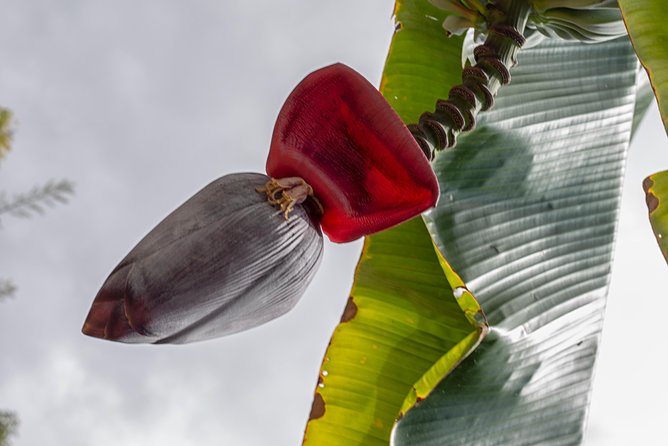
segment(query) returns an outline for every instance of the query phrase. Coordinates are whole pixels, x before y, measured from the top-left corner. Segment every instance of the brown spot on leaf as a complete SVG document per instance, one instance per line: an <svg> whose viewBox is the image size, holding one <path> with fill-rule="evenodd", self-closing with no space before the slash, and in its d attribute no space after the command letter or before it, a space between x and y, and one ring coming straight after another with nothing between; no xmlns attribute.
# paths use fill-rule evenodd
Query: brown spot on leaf
<svg viewBox="0 0 668 446"><path fill-rule="evenodd" d="M654 212L657 208L659 204L659 200L658 199L652 192L646 194L646 201L648 209L650 214Z"/></svg>
<svg viewBox="0 0 668 446"><path fill-rule="evenodd" d="M658 207L659 203L658 198L649 190L654 186L654 182L651 177L645 178L642 185L644 190L646 194L646 201L648 209L650 214Z"/></svg>
<svg viewBox="0 0 668 446"><path fill-rule="evenodd" d="M651 177L646 177L648 178L645 178L642 184L644 191L647 193L649 190L654 184L653 179L652 181Z"/></svg>
<svg viewBox="0 0 668 446"><path fill-rule="evenodd" d="M358 309L357 305L353 302L353 296L350 296L347 303L341 318L341 323L348 322L356 316Z"/></svg>
<svg viewBox="0 0 668 446"><path fill-rule="evenodd" d="M309 417L309 421L313 420L318 419L324 416L325 412L325 403L323 398L320 393L316 392L314 398L312 405L311 411Z"/></svg>

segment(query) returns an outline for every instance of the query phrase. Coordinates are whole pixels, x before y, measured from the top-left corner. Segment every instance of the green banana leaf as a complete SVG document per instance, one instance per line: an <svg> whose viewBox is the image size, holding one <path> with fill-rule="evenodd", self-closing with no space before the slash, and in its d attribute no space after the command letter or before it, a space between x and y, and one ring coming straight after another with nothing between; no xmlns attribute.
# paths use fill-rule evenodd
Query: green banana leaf
<svg viewBox="0 0 668 446"><path fill-rule="evenodd" d="M1 161L9 151L11 147L11 137L12 135L10 127L11 119L12 115L10 111L1 107L0 108L0 159Z"/></svg>
<svg viewBox="0 0 668 446"><path fill-rule="evenodd" d="M640 60L647 72L659 106L659 110L666 130L668 133L668 37L665 32L668 19L668 11L665 0L619 0L618 2L628 31L635 50ZM647 201L650 208L650 221L661 250L667 260L668 242L660 237L666 226L662 207L655 207L662 203L668 202L668 191L657 183L650 193L649 189L654 181L659 182L663 181L663 172L646 178L643 185L647 193Z"/></svg>
<svg viewBox="0 0 668 446"><path fill-rule="evenodd" d="M632 125L636 95L637 60L627 38L593 45L548 41L520 53L512 84L501 90L494 110L482 116L477 130L461 139L456 149L441 153L434 164L440 180L442 198L437 208L426 215L427 226L441 252L468 285L489 318L490 333L470 356L438 385L431 395L406 413L394 429L392 445L450 445L579 444L583 438L584 424L590 396L592 374L603 318L621 190L623 168Z"/></svg>
<svg viewBox="0 0 668 446"><path fill-rule="evenodd" d="M365 242L354 285L340 323L333 335L324 358L306 431L303 444L341 446L347 445L386 446L394 423L403 407L409 407L422 398L467 354L475 347L486 330L484 318L477 303L467 291L460 294L465 286L453 272L447 278L440 265L435 249L422 221L418 217L399 227L368 238Z"/></svg>
<svg viewBox="0 0 668 446"><path fill-rule="evenodd" d="M387 446L394 423L401 413L427 395L443 377L477 345L486 331L486 323L479 306L464 284L435 249L422 220L417 218L400 226L366 239L351 294L340 324L335 330L325 355L304 440L306 446ZM446 95L449 88L460 81L462 38L447 38L440 24L446 15L425 1L398 1L395 15L397 24L380 89L405 121L415 121L420 113L434 106L434 95Z"/></svg>
<svg viewBox="0 0 668 446"><path fill-rule="evenodd" d="M392 444L508 444L509 434L552 444L581 438L608 277L625 150L628 145L634 113L637 64L627 40L597 45L550 43L521 55L512 86L499 98L496 108L472 135L462 139L458 148L440 155L436 164L444 192L438 210L428 218L430 229L446 258L459 264L453 270L441 256L447 284L438 277L418 220L366 240L350 302L328 348L305 437L306 445L387 445L388 421L396 414L405 414L395 427ZM397 28L384 73L382 91L406 122L414 121L459 79L459 65L452 53L462 42L442 38L440 12L419 1L397 2ZM431 284L442 283L442 289L453 295L467 288L456 273L459 267L481 289L496 319L491 335L441 383L435 393L423 400L442 377L447 375L478 341L486 329L476 302L467 291L468 305L461 305L470 323L467 338L416 360L410 348L383 355L374 354L374 341L397 334L387 321L408 320L423 312L415 304L421 278L400 266L417 255ZM450 305L446 312L455 318L457 308ZM405 373L407 363L418 363L410 373ZM433 318L445 315L429 310ZM451 331L453 322L442 325ZM533 390L533 398L523 394Z"/></svg>
<svg viewBox="0 0 668 446"><path fill-rule="evenodd" d="M662 253L668 263L668 171L664 171L652 175L646 178L643 183L643 187L645 191L650 221L652 227L656 238Z"/></svg>
<svg viewBox="0 0 668 446"><path fill-rule="evenodd" d="M641 62L647 71L658 103L664 126L668 132L668 35L666 35L666 24L668 20L668 11L665 0L618 0L619 5L628 31L635 50Z"/></svg>

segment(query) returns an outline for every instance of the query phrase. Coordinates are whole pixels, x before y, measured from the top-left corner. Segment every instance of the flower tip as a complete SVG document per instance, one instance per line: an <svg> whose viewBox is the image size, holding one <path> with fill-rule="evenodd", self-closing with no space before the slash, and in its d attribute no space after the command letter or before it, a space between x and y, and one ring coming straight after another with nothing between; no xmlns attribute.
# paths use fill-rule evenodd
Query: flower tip
<svg viewBox="0 0 668 446"><path fill-rule="evenodd" d="M91 308L82 328L82 333L87 336L99 338L103 338L105 337L104 333L106 325L106 320L104 317L100 317L102 312L97 309L95 305Z"/></svg>
<svg viewBox="0 0 668 446"><path fill-rule="evenodd" d="M138 342L141 337L130 324L126 315L124 300L123 296L116 292L109 286L110 278L105 283L95 298L82 328L82 333L88 336L114 341L127 342Z"/></svg>
<svg viewBox="0 0 668 446"><path fill-rule="evenodd" d="M115 315L122 312L123 303L119 301L100 301L96 300L93 304L85 321L82 329L82 333L88 336L94 337L102 339L117 340L124 337L125 332L132 330L125 318L117 318Z"/></svg>

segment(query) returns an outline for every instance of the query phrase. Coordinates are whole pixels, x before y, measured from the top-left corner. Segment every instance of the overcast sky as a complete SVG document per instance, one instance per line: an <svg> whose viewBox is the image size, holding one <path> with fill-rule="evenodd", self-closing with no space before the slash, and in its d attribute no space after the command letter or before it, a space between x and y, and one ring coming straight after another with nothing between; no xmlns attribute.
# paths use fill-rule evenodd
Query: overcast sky
<svg viewBox="0 0 668 446"><path fill-rule="evenodd" d="M67 445L71 446L300 445L322 355L347 299L361 244L327 245L320 270L300 304L290 314L254 330L218 340L184 346L131 346L85 338L79 331L93 297L110 271L135 243L163 217L208 182L227 173L245 171L262 172L275 116L288 93L308 72L334 62L345 62L378 85L393 26L391 0L289 1L274 2L143 0L71 0L67 2L4 0L0 17L0 105L12 108L18 122L14 150L0 166L0 190L19 193L50 178L75 181L77 193L70 203L27 221L4 217L0 231L0 277L10 277L19 287L15 297L0 307L0 409L16 409L22 422L15 446ZM654 106L636 136L630 155L611 290L593 396L587 445L653 444L664 435L668 409L658 402L668 399L662 315L667 314L668 271L650 231L640 183L647 174L668 168L665 134Z"/></svg>

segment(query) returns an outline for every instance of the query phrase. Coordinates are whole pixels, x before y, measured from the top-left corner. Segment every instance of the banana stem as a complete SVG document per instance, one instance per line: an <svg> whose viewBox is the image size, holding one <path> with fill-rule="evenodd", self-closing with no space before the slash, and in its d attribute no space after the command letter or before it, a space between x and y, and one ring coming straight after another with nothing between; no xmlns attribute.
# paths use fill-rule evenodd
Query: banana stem
<svg viewBox="0 0 668 446"><path fill-rule="evenodd" d="M523 34L531 8L526 0L499 0L487 4L489 18L490 22L488 36L483 44L475 48L474 53L476 64L464 68L462 72L462 83L450 89L448 100L439 99L436 103L435 112L424 112L417 123L409 125L410 130L428 159L433 159L435 152L455 146L457 135L461 132L471 131L475 126L476 117L479 112L490 109L493 105L495 96L501 86L510 83L509 69L516 64L516 56L524 42Z"/></svg>

